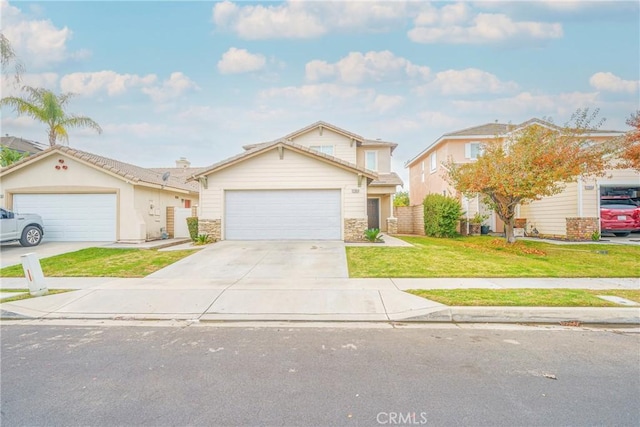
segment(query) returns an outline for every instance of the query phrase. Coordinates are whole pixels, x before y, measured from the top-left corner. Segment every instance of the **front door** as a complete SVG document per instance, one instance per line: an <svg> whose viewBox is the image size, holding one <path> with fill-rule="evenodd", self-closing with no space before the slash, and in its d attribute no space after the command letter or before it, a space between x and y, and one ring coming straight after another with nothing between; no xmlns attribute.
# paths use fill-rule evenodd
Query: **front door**
<svg viewBox="0 0 640 427"><path fill-rule="evenodd" d="M379 212L379 207L380 199L376 198L367 199L367 204L368 226L369 229L380 229Z"/></svg>

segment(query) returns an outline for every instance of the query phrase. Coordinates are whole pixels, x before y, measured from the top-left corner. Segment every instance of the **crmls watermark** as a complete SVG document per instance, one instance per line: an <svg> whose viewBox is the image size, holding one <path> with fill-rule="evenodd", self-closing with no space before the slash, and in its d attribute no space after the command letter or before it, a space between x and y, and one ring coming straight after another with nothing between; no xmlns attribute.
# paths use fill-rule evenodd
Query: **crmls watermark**
<svg viewBox="0 0 640 427"><path fill-rule="evenodd" d="M424 412L379 412L376 417L376 421L381 425L423 425L427 424L427 414Z"/></svg>

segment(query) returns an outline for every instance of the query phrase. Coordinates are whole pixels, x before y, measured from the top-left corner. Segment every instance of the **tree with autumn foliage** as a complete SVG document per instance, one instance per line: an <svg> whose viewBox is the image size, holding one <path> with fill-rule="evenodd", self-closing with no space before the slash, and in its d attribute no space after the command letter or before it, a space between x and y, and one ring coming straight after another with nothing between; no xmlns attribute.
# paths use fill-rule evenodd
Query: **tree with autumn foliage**
<svg viewBox="0 0 640 427"><path fill-rule="evenodd" d="M577 181L578 177L601 176L609 166L612 158L609 154L615 151L614 143L592 143L586 138L586 134L600 126L602 122L592 125L597 119L598 111L592 112L587 109L574 112L569 123L563 127L550 127L533 124L509 134L506 138L497 137L483 146L483 152L474 163L459 164L449 160L445 165L448 171L446 179L459 192L469 196L482 195L487 203L505 223L505 235L507 242L512 243L516 241L513 232L517 206L560 193L568 183Z"/></svg>
<svg viewBox="0 0 640 427"><path fill-rule="evenodd" d="M626 124L630 126L633 129L626 133L625 138L624 145L621 156L623 162L621 166L640 171L640 110L638 110L627 119Z"/></svg>

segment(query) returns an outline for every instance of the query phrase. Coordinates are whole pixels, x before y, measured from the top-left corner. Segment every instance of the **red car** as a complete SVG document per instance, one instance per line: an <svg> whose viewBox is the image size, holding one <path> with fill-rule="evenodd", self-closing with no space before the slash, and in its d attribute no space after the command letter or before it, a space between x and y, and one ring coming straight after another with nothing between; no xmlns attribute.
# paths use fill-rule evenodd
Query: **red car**
<svg viewBox="0 0 640 427"><path fill-rule="evenodd" d="M622 237L628 236L631 232L640 231L640 207L634 201L627 199L620 200L601 200L600 217L601 233L613 233L615 236Z"/></svg>

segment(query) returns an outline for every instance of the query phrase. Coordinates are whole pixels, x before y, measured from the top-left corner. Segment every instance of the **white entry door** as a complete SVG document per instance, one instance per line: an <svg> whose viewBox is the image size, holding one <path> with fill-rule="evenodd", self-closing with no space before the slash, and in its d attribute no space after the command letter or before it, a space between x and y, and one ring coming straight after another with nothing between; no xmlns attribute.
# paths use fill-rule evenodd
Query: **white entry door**
<svg viewBox="0 0 640 427"><path fill-rule="evenodd" d="M22 213L34 213L42 216L44 225L44 241L116 241L116 194L15 194L13 198L13 210Z"/></svg>
<svg viewBox="0 0 640 427"><path fill-rule="evenodd" d="M341 215L341 190L249 190L247 191L225 191L225 214L224 218L225 230L225 239L232 240L341 240L342 236Z"/></svg>

